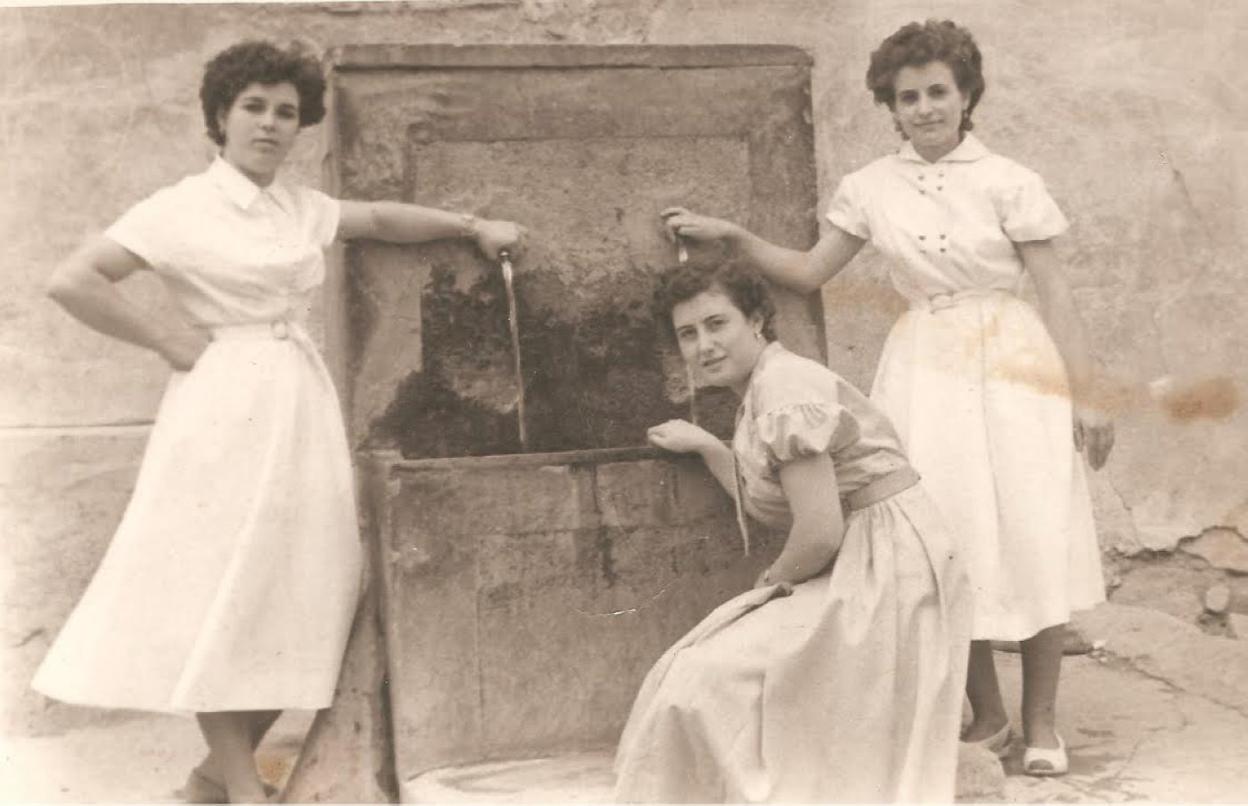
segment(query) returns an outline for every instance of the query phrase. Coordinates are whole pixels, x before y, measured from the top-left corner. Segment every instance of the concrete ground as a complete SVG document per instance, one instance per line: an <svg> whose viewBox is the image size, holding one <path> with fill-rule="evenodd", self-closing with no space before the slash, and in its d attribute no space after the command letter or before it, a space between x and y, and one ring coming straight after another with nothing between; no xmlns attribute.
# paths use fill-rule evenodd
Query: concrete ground
<svg viewBox="0 0 1248 806"><path fill-rule="evenodd" d="M1034 778L1021 774L1022 740L1017 740L1005 762L1006 780L1002 799L1011 802L1223 802L1248 800L1248 767L1243 750L1248 746L1248 712L1212 701L1198 693L1186 691L1165 680L1142 673L1127 660L1111 656L1095 657L1085 656L1067 659L1059 704L1061 729L1071 761L1070 774L1059 778ZM1017 715L1022 666L1016 654L998 664Z"/></svg>
<svg viewBox="0 0 1248 806"><path fill-rule="evenodd" d="M207 749L193 719L173 716L135 714L133 719L103 727L86 728L55 735L32 737L0 737L0 803L151 803L182 802L177 792L185 781L188 772L203 756ZM271 783L282 785L292 768L304 735L310 726L314 712L286 712L272 728L260 752L261 775Z"/></svg>
<svg viewBox="0 0 1248 806"><path fill-rule="evenodd" d="M1102 651L1066 659L1059 697L1059 723L1070 750L1071 772L1062 778L1031 778L1021 774L1021 747L1016 746L1005 764L1007 775L1003 800L1014 802L1248 802L1248 641L1208 635L1179 619L1147 609L1109 603L1080 621L1089 639L1106 641ZM1017 715L1021 674L1019 655L999 655L1003 681Z"/></svg>
<svg viewBox="0 0 1248 806"><path fill-rule="evenodd" d="M1109 604L1080 621L1088 638L1105 642L1101 650L1066 658L1059 702L1059 723L1072 755L1069 775L1052 779L1031 778L1020 774L1021 746L1006 759L1004 784L990 800L1010 802L1248 802L1248 641L1207 635L1187 623L1149 609ZM0 754L0 798L7 802L168 802L203 748L192 721L163 718L142 718L111 727L79 730L56 736L6 739ZM609 755L575 754L546 762L515 762L460 770L405 783L405 797L416 800L499 802L563 802L604 800L609 794ZM310 723L305 714L283 717L262 753L266 777L278 782L289 772L300 737ZM1017 715L1021 669L1018 655L998 653L998 667L1013 713Z"/></svg>

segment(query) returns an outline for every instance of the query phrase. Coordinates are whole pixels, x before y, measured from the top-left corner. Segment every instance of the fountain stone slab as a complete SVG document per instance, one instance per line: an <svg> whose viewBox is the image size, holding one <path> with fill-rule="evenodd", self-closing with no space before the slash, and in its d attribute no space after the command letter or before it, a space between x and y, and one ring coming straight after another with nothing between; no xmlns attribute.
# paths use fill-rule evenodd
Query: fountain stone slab
<svg viewBox="0 0 1248 806"><path fill-rule="evenodd" d="M371 725L388 722L393 766L377 764L380 785L360 794L372 798L395 781L406 800L417 777L435 770L500 761L511 772L549 768L519 764L529 758L574 759L559 775L596 774L621 729L643 676L664 649L720 603L746 589L779 549L781 535L759 530L746 557L730 499L697 461L641 447L647 427L674 416L694 419L723 438L732 431L736 402L727 390L691 390L681 361L650 313L656 275L677 261L657 213L676 204L732 219L781 244L810 245L817 236L809 55L786 47L352 46L332 53L329 188L343 198L400 200L519 222L528 229L527 247L514 262L522 372L516 377L502 271L463 240L406 246L359 242L335 254L327 284L327 343L360 462L382 642L358 677L364 681L382 661L381 710L351 700ZM789 349L822 361L826 350L819 299L777 291L777 333ZM694 264L726 260L718 248L690 248ZM529 443L520 444L516 407L523 390Z"/></svg>
<svg viewBox="0 0 1248 806"><path fill-rule="evenodd" d="M375 536L382 561L382 606L397 779L402 782L432 769L480 761L530 758L537 755L610 748L617 738L643 676L663 650L721 602L746 589L779 549L781 535L756 528L751 556L745 556L729 499L692 459L662 459L647 449L606 449L595 451L435 460L403 460L395 454L374 455L375 473L388 481L373 490L383 495ZM612 525L613 513L600 502L613 499L646 503L629 508L629 525Z"/></svg>
<svg viewBox="0 0 1248 806"><path fill-rule="evenodd" d="M678 259L657 214L678 204L738 221L780 244L811 244L817 236L809 55L795 48L482 46L355 46L334 52L332 73L330 186L341 196L359 199L397 199L519 222L528 229L527 247L514 263L528 446L519 442L516 409L518 394L502 271L465 240L406 246L361 242L346 249L330 283L329 315L353 438L364 449L395 450L412 459L628 447L643 443L646 427L665 419L692 415L684 368L649 312L656 275ZM822 360L826 351L819 299L777 291L779 336L794 351ZM698 420L722 437L731 431L736 401L721 389L697 392ZM690 249L692 262L721 262L727 256L716 247Z"/></svg>

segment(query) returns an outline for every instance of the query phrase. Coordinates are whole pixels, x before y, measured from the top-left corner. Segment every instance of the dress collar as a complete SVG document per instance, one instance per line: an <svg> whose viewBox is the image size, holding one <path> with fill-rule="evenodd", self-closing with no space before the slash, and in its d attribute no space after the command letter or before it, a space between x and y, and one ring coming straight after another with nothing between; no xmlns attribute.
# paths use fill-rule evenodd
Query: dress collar
<svg viewBox="0 0 1248 806"><path fill-rule="evenodd" d="M773 340L762 349L756 362L751 374L751 383L767 361L772 357L785 349L779 340Z"/></svg>
<svg viewBox="0 0 1248 806"><path fill-rule="evenodd" d="M935 162L971 162L976 161L990 154L989 150L972 134L968 132L964 136L959 145ZM911 141L906 140L899 149L898 156L906 161L930 164L915 150Z"/></svg>
<svg viewBox="0 0 1248 806"><path fill-rule="evenodd" d="M243 210L248 210L260 196L267 195L284 210L290 211L290 196L286 188L276 180L263 189L218 154L206 173L228 199Z"/></svg>
<svg viewBox="0 0 1248 806"><path fill-rule="evenodd" d="M739 419L744 410L746 399L752 397L756 381L763 367L771 358L786 350L778 340L773 340L762 349L752 370L746 386L745 394L739 404L737 415Z"/></svg>

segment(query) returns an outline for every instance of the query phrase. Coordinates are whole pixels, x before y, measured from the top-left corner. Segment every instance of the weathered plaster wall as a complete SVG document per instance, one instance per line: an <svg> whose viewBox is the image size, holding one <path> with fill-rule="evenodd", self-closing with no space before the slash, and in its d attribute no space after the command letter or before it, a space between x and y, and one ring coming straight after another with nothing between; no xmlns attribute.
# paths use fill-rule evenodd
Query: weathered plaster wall
<svg viewBox="0 0 1248 806"><path fill-rule="evenodd" d="M896 145L890 122L861 86L867 55L883 36L908 20L948 15L973 28L985 53L989 89L977 115L977 131L991 147L1040 171L1075 225L1060 246L1118 408L1118 448L1094 484L1104 547L1126 554L1165 549L1217 525L1248 535L1248 368L1248 331L1243 326L1248 283L1239 269L1248 239L1243 208L1248 170L1245 100L1237 80L1248 66L1242 31L1248 26L1248 7L1238 0L1117 2L990 0L420 0L391 4L70 7L0 11L0 252L6 269L0 277L0 527L4 535L3 577L5 698L0 724L11 730L45 731L86 717L23 692L25 683L116 524L145 434L139 424L150 421L166 375L160 361L76 326L42 297L43 282L54 262L150 190L200 168L212 151L202 133L196 95L201 64L221 47L247 36L305 37L324 47L354 42L537 43L773 43L805 46L816 58L813 99L820 200L826 202L839 176ZM881 282L880 261L868 255L825 291L831 363L865 387L898 302ZM320 177L320 134L312 130L298 148L293 173L308 182ZM150 277L139 277L125 287L159 316L169 313Z"/></svg>

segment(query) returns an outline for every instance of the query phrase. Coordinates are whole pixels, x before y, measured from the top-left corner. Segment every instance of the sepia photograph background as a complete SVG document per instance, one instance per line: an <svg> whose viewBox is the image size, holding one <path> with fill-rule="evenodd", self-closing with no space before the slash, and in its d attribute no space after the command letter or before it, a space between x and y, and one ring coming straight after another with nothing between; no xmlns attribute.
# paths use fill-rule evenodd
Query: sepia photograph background
<svg viewBox="0 0 1248 806"><path fill-rule="evenodd" d="M213 156L196 95L203 65L214 53L243 38L304 39L322 52L357 44L542 45L790 45L813 57L811 105L818 208L809 217L820 218L840 177L897 147L888 110L875 106L863 82L869 53L883 38L907 21L949 17L973 31L984 55L987 90L975 116L975 133L989 148L1037 171L1073 225L1057 242L1097 363L1098 394L1116 422L1116 446L1106 469L1090 475L1110 601L1153 609L1227 640L1236 638L1231 620L1209 616L1204 594L1218 584L1230 589L1230 611L1248 613L1248 273L1244 269L1248 245L1248 4L1235 0L972 0L951 2L852 0L415 0L394 3L186 4L0 7L0 575L3 621L0 733L15 743L139 723L145 716L81 709L49 701L29 689L30 677L98 564L126 503L169 369L157 356L107 339L74 322L44 296L49 273L84 237L101 231L137 200L204 167ZM891 289L879 255L869 248L822 292L827 363L860 388L869 389L884 336L904 304ZM329 126L304 131L288 164L289 179L325 187ZM128 278L123 290L159 317L176 315L154 276ZM1247 691L1242 668L1227 686ZM314 319L324 340L324 315Z"/></svg>

